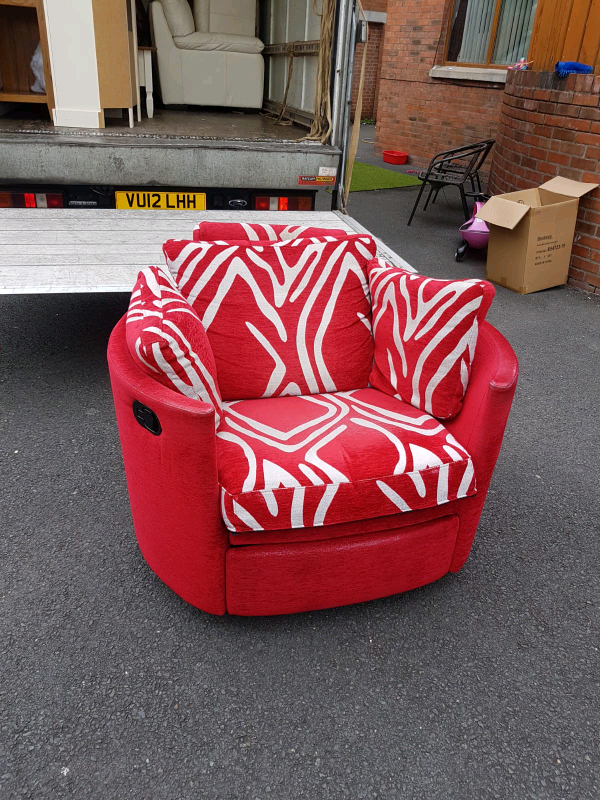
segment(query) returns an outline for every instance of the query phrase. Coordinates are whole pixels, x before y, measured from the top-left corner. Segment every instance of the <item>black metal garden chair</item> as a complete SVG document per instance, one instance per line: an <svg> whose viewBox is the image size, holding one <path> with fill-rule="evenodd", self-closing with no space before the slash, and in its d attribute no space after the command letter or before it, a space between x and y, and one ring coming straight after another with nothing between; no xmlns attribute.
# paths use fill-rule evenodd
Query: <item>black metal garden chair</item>
<svg viewBox="0 0 600 800"><path fill-rule="evenodd" d="M418 177L422 182L418 195L407 224L411 224L426 185L431 186L423 210L427 209L430 201L434 204L440 190L446 186L456 186L459 190L466 221L470 218L470 214L467 202L467 197L473 197L481 194L482 190L479 172L494 144L495 140L486 140L439 153L434 156L426 170L419 173ZM466 184L470 184L470 190L465 189Z"/></svg>

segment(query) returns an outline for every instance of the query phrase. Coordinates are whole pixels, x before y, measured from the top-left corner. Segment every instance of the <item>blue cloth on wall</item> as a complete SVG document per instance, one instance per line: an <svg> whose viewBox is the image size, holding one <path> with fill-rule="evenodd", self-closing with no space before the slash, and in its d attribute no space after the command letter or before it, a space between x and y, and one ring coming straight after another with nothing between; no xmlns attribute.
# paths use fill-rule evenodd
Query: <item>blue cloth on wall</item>
<svg viewBox="0 0 600 800"><path fill-rule="evenodd" d="M562 79L569 74L575 73L582 74L589 74L593 72L593 67L579 62L573 62L569 61L563 62L558 61L555 66L555 70Z"/></svg>

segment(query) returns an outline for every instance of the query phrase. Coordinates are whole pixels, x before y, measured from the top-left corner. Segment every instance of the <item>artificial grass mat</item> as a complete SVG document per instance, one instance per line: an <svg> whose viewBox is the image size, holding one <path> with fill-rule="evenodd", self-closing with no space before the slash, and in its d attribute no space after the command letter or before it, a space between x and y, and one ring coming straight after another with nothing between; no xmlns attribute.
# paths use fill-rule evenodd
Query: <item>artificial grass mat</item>
<svg viewBox="0 0 600 800"><path fill-rule="evenodd" d="M417 177L370 165L356 161L354 164L350 189L351 192L396 188L419 185L421 183Z"/></svg>

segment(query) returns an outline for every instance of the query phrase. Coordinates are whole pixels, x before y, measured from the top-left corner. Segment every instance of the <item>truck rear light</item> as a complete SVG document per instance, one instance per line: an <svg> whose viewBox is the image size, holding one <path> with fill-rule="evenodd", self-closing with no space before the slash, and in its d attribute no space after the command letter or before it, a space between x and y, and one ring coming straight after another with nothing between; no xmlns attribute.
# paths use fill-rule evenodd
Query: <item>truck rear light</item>
<svg viewBox="0 0 600 800"><path fill-rule="evenodd" d="M12 192L0 192L0 208L64 208L64 198L62 193L55 192L51 193L34 193Z"/></svg>
<svg viewBox="0 0 600 800"><path fill-rule="evenodd" d="M294 197L286 198L280 198L287 201L284 210L295 211L312 211L312 197Z"/></svg>
<svg viewBox="0 0 600 800"><path fill-rule="evenodd" d="M259 196L254 198L254 208L258 210L283 211L313 211L313 199L312 195L298 196L275 196Z"/></svg>
<svg viewBox="0 0 600 800"><path fill-rule="evenodd" d="M64 202L63 195L59 193L47 193L46 196L47 208L64 208Z"/></svg>

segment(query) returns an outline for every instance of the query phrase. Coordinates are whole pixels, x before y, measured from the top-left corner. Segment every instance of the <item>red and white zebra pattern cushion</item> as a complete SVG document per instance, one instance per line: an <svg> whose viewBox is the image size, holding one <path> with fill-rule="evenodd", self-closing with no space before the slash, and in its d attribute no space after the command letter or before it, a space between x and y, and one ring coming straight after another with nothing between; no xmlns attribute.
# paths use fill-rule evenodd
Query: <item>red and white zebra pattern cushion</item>
<svg viewBox="0 0 600 800"><path fill-rule="evenodd" d="M317 393L367 387L373 356L370 303L366 265L376 252L372 237L355 235L330 242L309 242L300 239L264 245L242 245L170 240L164 247L167 263L183 295L195 309L207 332L215 358L222 397L228 400Z"/></svg>
<svg viewBox="0 0 600 800"><path fill-rule="evenodd" d="M151 266L140 272L132 294L126 319L126 340L131 355L147 373L164 385L194 399L209 403L215 408L215 418L217 427L222 413L222 403L218 385L215 363L206 333L198 316L178 290L171 276L161 269Z"/></svg>
<svg viewBox="0 0 600 800"><path fill-rule="evenodd" d="M439 421L407 404L374 389L298 397L283 397L225 403L223 420L217 433L217 446L222 517L230 531L271 530L317 526L371 518L440 505L476 493L473 465L469 455Z"/></svg>
<svg viewBox="0 0 600 800"><path fill-rule="evenodd" d="M254 223L224 223L203 221L196 226L193 233L193 240L197 242L202 241L217 241L234 242L248 241L252 242L283 241L298 238L319 238L328 237L332 239L343 238L349 234L344 230L295 225L277 225Z"/></svg>
<svg viewBox="0 0 600 800"><path fill-rule="evenodd" d="M477 341L479 324L483 321L495 294L494 286L484 280L439 280L424 277L390 265L381 259L373 259L368 266L372 302L375 363L369 379L371 385L406 402L440 419L450 419L459 413L467 387Z"/></svg>

